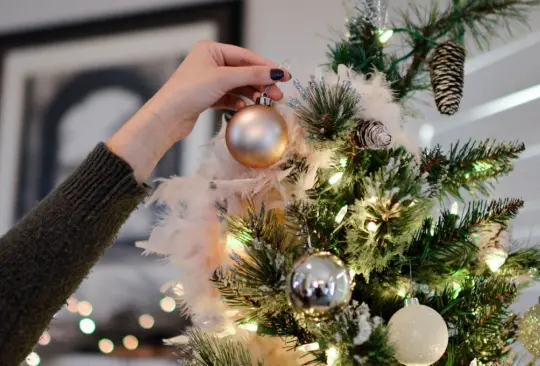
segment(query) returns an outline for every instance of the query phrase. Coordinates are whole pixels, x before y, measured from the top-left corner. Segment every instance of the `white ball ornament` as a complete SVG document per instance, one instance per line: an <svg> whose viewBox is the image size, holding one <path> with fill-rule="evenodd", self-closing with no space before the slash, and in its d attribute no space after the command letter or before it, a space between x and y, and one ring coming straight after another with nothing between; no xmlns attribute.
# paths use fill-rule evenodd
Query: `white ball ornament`
<svg viewBox="0 0 540 366"><path fill-rule="evenodd" d="M448 345L449 334L447 326L441 315L430 307L420 304L416 298L412 298L406 302L406 306L395 313L391 318L389 322L389 340L394 345L396 353L396 359L401 363L408 366L425 366L432 365L442 357Z"/></svg>

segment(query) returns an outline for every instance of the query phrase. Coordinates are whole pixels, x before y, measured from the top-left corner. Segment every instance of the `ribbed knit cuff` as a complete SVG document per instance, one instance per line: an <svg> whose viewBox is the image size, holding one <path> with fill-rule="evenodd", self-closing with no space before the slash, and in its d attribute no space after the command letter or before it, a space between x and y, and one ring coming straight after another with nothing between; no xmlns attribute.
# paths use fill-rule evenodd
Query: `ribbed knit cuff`
<svg viewBox="0 0 540 366"><path fill-rule="evenodd" d="M134 177L133 170L129 164L109 150L104 143L100 143L96 147L88 156L72 175L58 188L61 193L71 204L78 206L84 206L86 213L90 216L95 216L104 207L119 200L142 201L150 192L151 188L144 184L137 183Z"/></svg>

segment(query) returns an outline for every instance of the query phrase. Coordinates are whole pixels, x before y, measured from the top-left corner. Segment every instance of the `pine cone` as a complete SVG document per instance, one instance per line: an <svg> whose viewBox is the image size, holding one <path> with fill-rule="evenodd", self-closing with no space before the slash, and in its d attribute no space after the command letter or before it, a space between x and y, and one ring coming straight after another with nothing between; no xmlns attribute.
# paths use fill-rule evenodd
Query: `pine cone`
<svg viewBox="0 0 540 366"><path fill-rule="evenodd" d="M458 111L460 102L463 94L464 78L465 50L463 46L453 41L448 41L437 45L430 63L430 70L431 82L434 94L436 106L441 114L452 115Z"/></svg>
<svg viewBox="0 0 540 366"><path fill-rule="evenodd" d="M385 126L381 122L372 120L365 121L359 121L355 135L355 141L358 147L362 149L378 149L383 148L387 146L391 143L392 139Z"/></svg>

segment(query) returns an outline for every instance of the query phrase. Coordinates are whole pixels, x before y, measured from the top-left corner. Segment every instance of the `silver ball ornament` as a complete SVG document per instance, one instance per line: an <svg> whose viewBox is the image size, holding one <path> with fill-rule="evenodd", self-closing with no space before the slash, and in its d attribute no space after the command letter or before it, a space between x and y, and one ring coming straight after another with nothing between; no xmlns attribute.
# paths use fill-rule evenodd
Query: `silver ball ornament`
<svg viewBox="0 0 540 366"><path fill-rule="evenodd" d="M289 300L294 309L307 315L317 318L326 315L330 309L343 307L348 304L352 294L351 285L351 278L347 269L339 258L327 252L319 252L301 258L294 266L289 278L288 285Z"/></svg>
<svg viewBox="0 0 540 366"><path fill-rule="evenodd" d="M271 101L264 93L257 103L243 108L234 114L227 125L225 138L228 149L234 159L246 166L254 168L265 168L273 165L279 161L286 150L288 145L288 129L285 121L279 112L271 107Z"/></svg>
<svg viewBox="0 0 540 366"><path fill-rule="evenodd" d="M427 366L433 364L442 357L448 345L449 334L446 323L440 314L433 309L427 306L419 304L417 299L414 298L409 300L407 305L395 313L391 318L389 322L389 339L395 348L395 357L401 363L408 366Z"/></svg>

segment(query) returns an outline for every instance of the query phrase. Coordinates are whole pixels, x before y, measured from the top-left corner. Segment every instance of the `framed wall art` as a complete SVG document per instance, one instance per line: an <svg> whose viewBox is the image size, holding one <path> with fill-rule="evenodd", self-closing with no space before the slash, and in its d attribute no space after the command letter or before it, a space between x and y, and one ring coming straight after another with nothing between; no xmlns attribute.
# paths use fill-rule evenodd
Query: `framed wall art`
<svg viewBox="0 0 540 366"><path fill-rule="evenodd" d="M0 233L6 232L10 226L72 172L98 142L105 140L156 92L173 72L193 45L201 38L240 45L243 10L243 1L235 0L172 8L137 14L0 36ZM216 112L206 112L190 137L175 146L157 167L154 176L164 177L192 173L197 167L200 147L212 137L218 117ZM147 236L155 216L152 209L142 209L135 212L121 232L118 242L130 244Z"/></svg>

